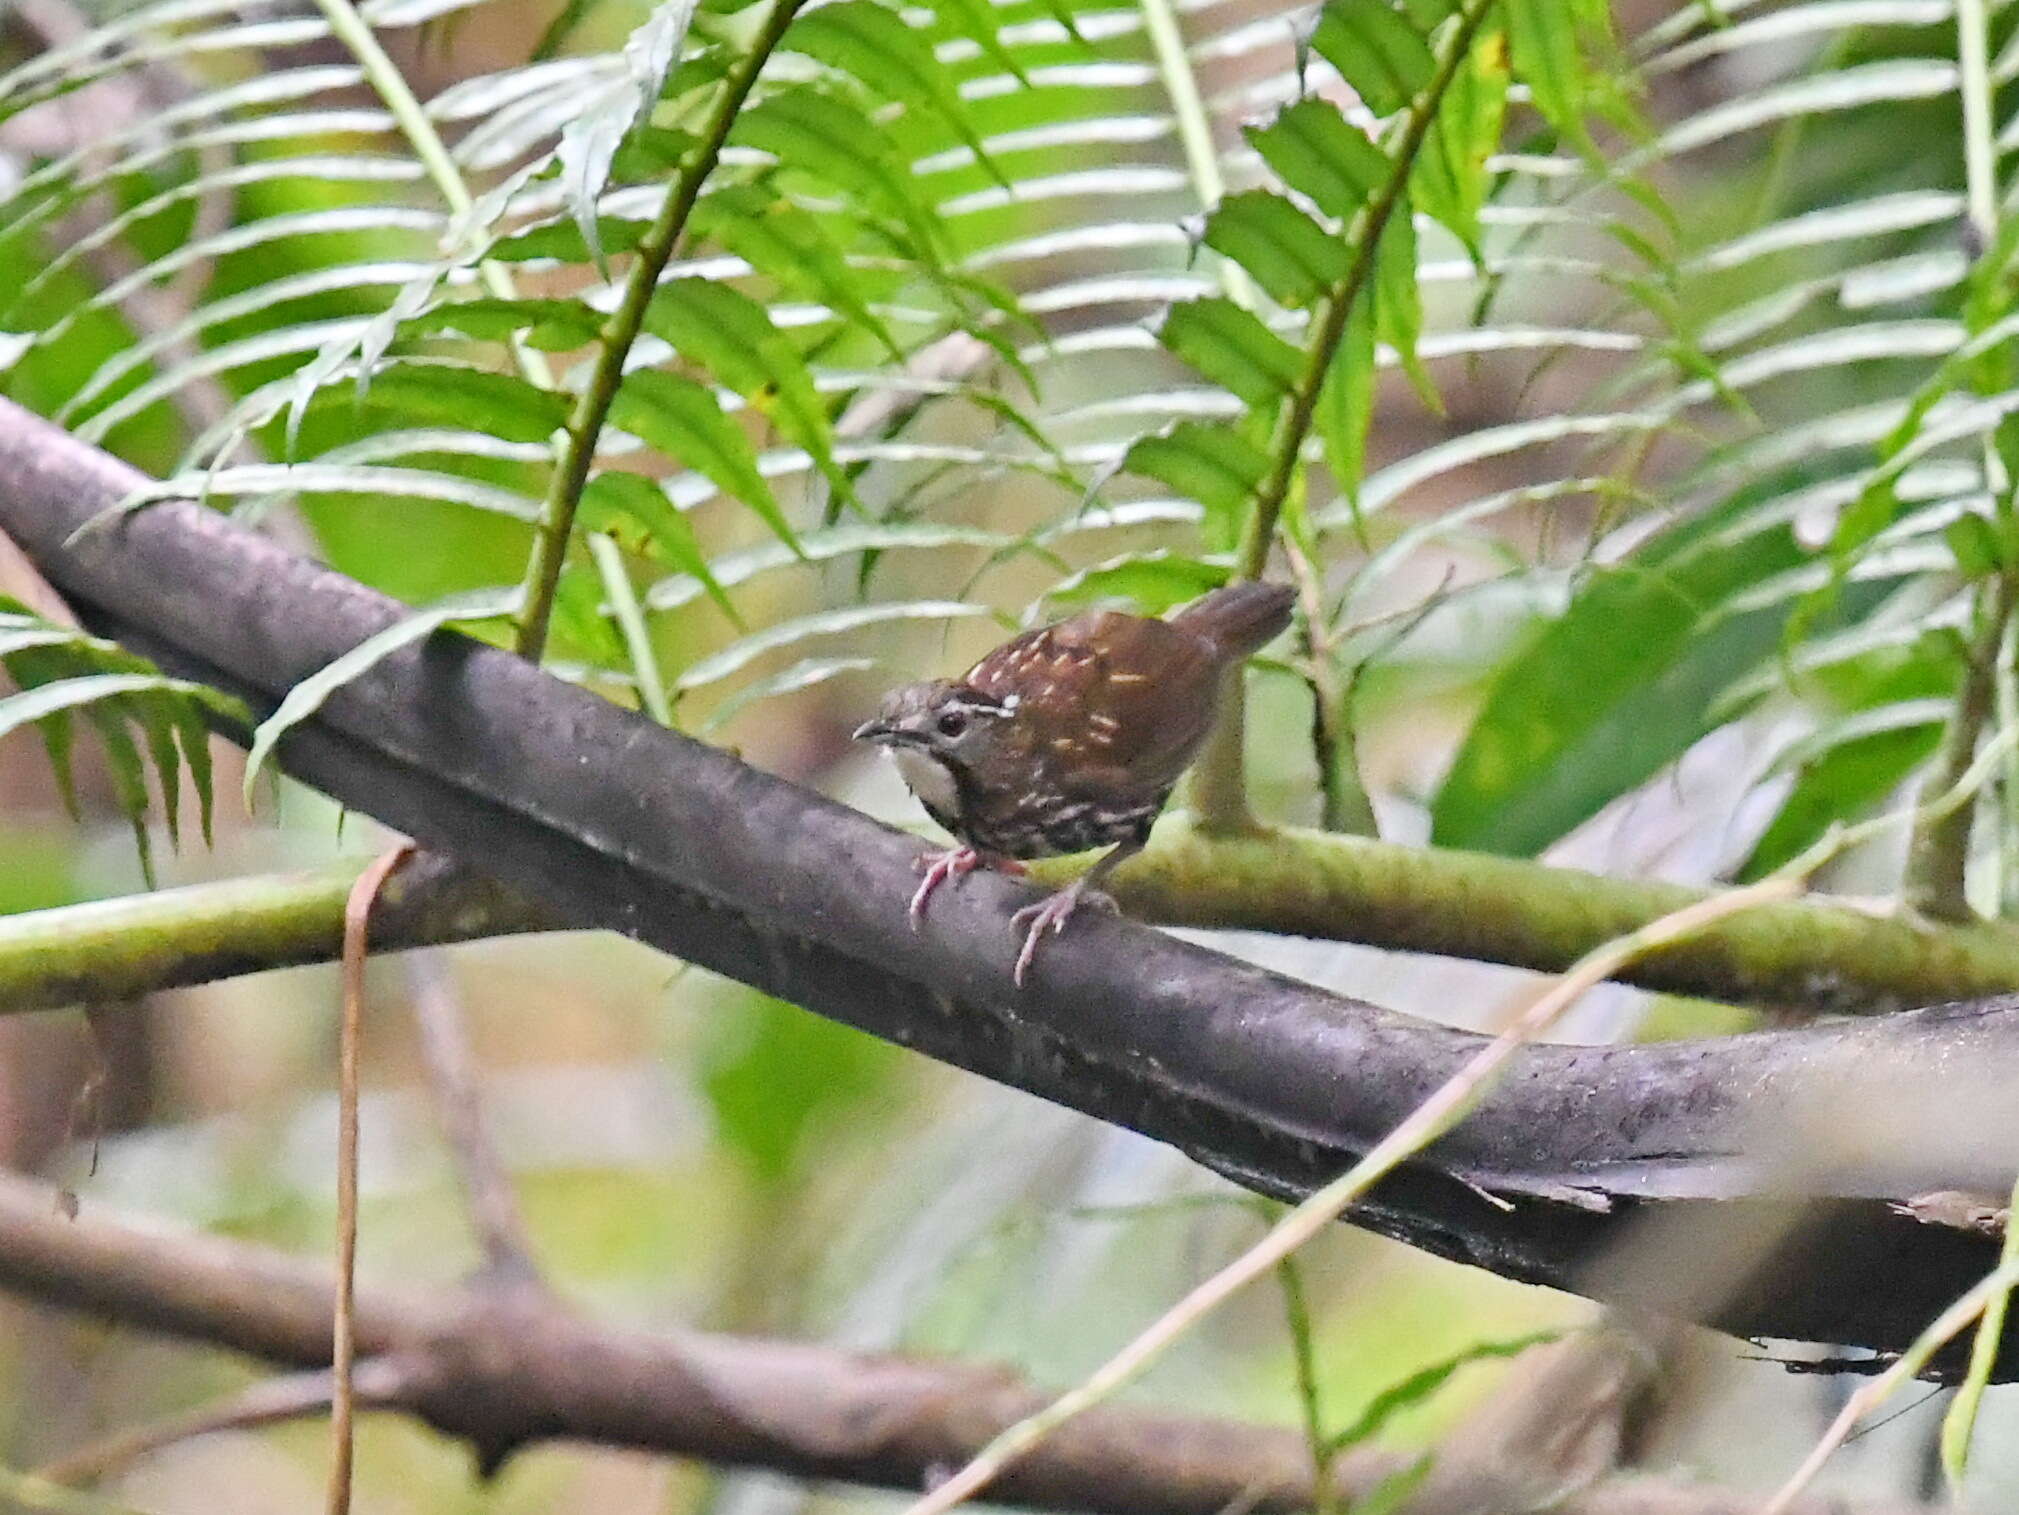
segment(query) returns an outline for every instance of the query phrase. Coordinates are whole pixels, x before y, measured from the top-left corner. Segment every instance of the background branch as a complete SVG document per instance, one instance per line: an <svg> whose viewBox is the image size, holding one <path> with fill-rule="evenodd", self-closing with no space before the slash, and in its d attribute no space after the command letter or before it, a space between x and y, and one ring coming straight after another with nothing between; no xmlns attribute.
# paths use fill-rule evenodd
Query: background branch
<svg viewBox="0 0 2019 1515"><path fill-rule="evenodd" d="M849 1353L815 1345L704 1334L656 1335L607 1329L525 1293L377 1289L366 1285L356 1296L362 1391L377 1408L401 1408L474 1445L488 1464L531 1441L563 1437L899 1489L917 1489L1042 1402L1039 1393L1000 1368ZM332 1287L327 1273L265 1247L145 1229L90 1213L65 1220L52 1188L0 1174L0 1286L110 1320L242 1351L277 1365L318 1368L328 1355ZM1218 1515L1230 1506L1276 1515L1308 1509L1312 1496L1308 1447L1294 1429L1097 1409L1039 1447L1005 1474L998 1491L1019 1505L1126 1515ZM1533 1488L1540 1467L1594 1474L1610 1464L1583 1451L1569 1461L1519 1428L1559 1408L1527 1393L1451 1438L1406 1515L1497 1515L1510 1488ZM1563 1515L1725 1515L1749 1508L1736 1496L1647 1480L1600 1482L1557 1507ZM307 1375L234 1399L206 1419L222 1425L316 1411L327 1398L327 1378ZM1414 1458L1359 1448L1337 1465L1341 1492L1363 1495ZM1798 1502L1790 1515L1914 1515L1906 1506ZM1601 1342L1575 1358L1554 1354L1533 1371L1558 1377L1615 1348ZM119 1460L108 1442L57 1467L85 1474ZM202 1413L182 1425L189 1435L206 1429ZM1577 1420L1584 1448L1593 1418Z"/></svg>
<svg viewBox="0 0 2019 1515"><path fill-rule="evenodd" d="M514 1288L539 1282L523 1217L506 1170L493 1143L480 1096L477 1071L456 986L446 961L439 953L419 952L406 958L407 983L432 1100L485 1261L483 1283Z"/></svg>

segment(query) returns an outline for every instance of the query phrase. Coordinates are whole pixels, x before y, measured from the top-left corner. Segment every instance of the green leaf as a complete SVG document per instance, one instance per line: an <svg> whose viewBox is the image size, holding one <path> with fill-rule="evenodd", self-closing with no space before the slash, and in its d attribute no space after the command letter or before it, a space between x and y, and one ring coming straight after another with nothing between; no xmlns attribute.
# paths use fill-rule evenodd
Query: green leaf
<svg viewBox="0 0 2019 1515"><path fill-rule="evenodd" d="M1441 397L1417 350L1422 325L1422 311L1418 277L1417 236L1411 208L1405 196L1386 225L1377 248L1375 269L1377 332L1394 349L1403 370L1426 407L1440 415L1444 412Z"/></svg>
<svg viewBox="0 0 2019 1515"><path fill-rule="evenodd" d="M1231 565L1159 550L1113 558L1067 577L1044 594L1043 603L1056 607L1070 607L1120 599L1130 601L1145 615L1159 615L1226 583L1231 575Z"/></svg>
<svg viewBox="0 0 2019 1515"><path fill-rule="evenodd" d="M1223 296L1211 296L1171 306L1158 332L1158 340L1172 353L1258 411L1271 409L1294 387L1303 361L1296 348L1269 329L1257 315Z"/></svg>
<svg viewBox="0 0 2019 1515"><path fill-rule="evenodd" d="M865 670L876 666L876 659L861 656L805 658L777 673L744 685L722 700L711 712L700 728L700 735L709 737L751 704L816 686L844 673Z"/></svg>
<svg viewBox="0 0 2019 1515"><path fill-rule="evenodd" d="M634 126L645 119L657 103L695 12L695 0L662 0L628 38L623 49L625 76L564 125L556 153L564 196L592 260L602 269L606 254L600 239L598 202L607 184L617 151Z"/></svg>
<svg viewBox="0 0 2019 1515"><path fill-rule="evenodd" d="M1944 727L1942 721L1935 720L1865 734L1836 744L1803 765L1795 784L1739 869L1740 883L1760 879L1803 853L1833 825L1860 817L1892 793L1938 749Z"/></svg>
<svg viewBox="0 0 2019 1515"><path fill-rule="evenodd" d="M1529 86L1533 105L1566 138L1595 154L1583 117L1589 89L1588 72L1577 34L1577 7L1562 0L1502 0L1500 9L1505 22L1513 76Z"/></svg>
<svg viewBox="0 0 2019 1515"><path fill-rule="evenodd" d="M646 328L673 346L680 355L707 368L722 384L746 398L773 421L782 435L802 447L836 492L856 510L862 508L848 476L833 457L831 422L800 354L759 303L730 286L696 277L668 281L654 294L646 315Z"/></svg>
<svg viewBox="0 0 2019 1515"><path fill-rule="evenodd" d="M687 668L675 682L682 692L727 678L763 655L819 636L844 635L866 626L904 620L955 620L991 614L986 608L957 601L904 601L853 605L792 618L769 625Z"/></svg>
<svg viewBox="0 0 2019 1515"><path fill-rule="evenodd" d="M452 597L432 607L412 613L374 635L291 688L273 713L257 726L248 754L244 784L246 803L250 806L260 771L276 745L288 730L313 714L346 683L364 673L389 656L455 622L493 619L514 614L522 596L517 587L509 590L486 589Z"/></svg>
<svg viewBox="0 0 2019 1515"><path fill-rule="evenodd" d="M508 263L551 260L569 263L590 262L592 241L578 224L570 220L557 220L512 234L493 243L485 255L488 259ZM650 228L650 222L604 215L596 217L593 243L607 254L632 251Z"/></svg>
<svg viewBox="0 0 2019 1515"><path fill-rule="evenodd" d="M1999 572L2004 565L2007 547L1989 520L1973 511L1967 511L1950 523L1943 535L1956 559L1958 570L1967 578L1985 578Z"/></svg>
<svg viewBox="0 0 2019 1515"><path fill-rule="evenodd" d="M862 200L907 226L919 256L932 260L944 251L945 232L918 188L909 164L896 153L889 135L852 104L809 86L796 86L773 93L741 114L731 140L771 153L785 167L813 175L850 198Z"/></svg>
<svg viewBox="0 0 2019 1515"><path fill-rule="evenodd" d="M855 325L872 333L894 360L902 363L905 356L885 324L871 309L863 296L865 271L851 268L817 217L774 192L769 185L748 184L725 187L700 199L692 223L697 234L714 239L750 263L753 268L824 303Z"/></svg>
<svg viewBox="0 0 2019 1515"><path fill-rule="evenodd" d="M673 128L641 124L634 128L621 145L611 167L611 177L626 183L648 182L665 179L676 173L699 142L689 133ZM668 95L674 91L669 80Z"/></svg>
<svg viewBox="0 0 2019 1515"><path fill-rule="evenodd" d="M1330 102L1309 96L1286 107L1266 128L1247 128L1244 134L1279 178L1314 202L1322 212L1343 222L1351 217L1387 180L1391 166L1388 156Z"/></svg>
<svg viewBox="0 0 2019 1515"><path fill-rule="evenodd" d="M1500 146L1508 85L1507 51L1503 34L1496 29L1483 32L1454 75L1427 142L1411 173L1410 193L1418 208L1452 232L1470 252L1476 264L1483 261L1479 222L1488 194L1487 159Z"/></svg>
<svg viewBox="0 0 2019 1515"><path fill-rule="evenodd" d="M157 673L102 673L56 679L0 699L0 737L28 724L41 722L58 713L76 710L100 702L137 694L172 693L195 699L217 699L217 695L205 686Z"/></svg>
<svg viewBox="0 0 2019 1515"><path fill-rule="evenodd" d="M381 371L359 404L395 414L406 427L433 422L475 428L505 440L528 442L547 440L568 421L568 400L563 394L540 388L513 374L444 363L394 362ZM324 391L332 401L341 397L341 390Z"/></svg>
<svg viewBox="0 0 2019 1515"><path fill-rule="evenodd" d="M1363 289L1353 303L1319 396L1315 422L1334 481L1351 503L1356 530L1363 530L1358 503L1360 486L1365 472L1366 444L1371 424L1377 373L1375 362L1375 290Z"/></svg>
<svg viewBox="0 0 2019 1515"><path fill-rule="evenodd" d="M1316 303L1345 278L1349 256L1343 243L1280 195L1258 190L1227 196L1208 217L1202 239L1205 245L1240 265L1278 303L1294 308L1306 308Z"/></svg>
<svg viewBox="0 0 2019 1515"><path fill-rule="evenodd" d="M871 1036L755 993L744 993L708 1020L710 1028L700 1059L700 1081L721 1140L768 1186L786 1183L802 1159L815 1170L827 1148L825 1135L889 1107L889 1085L903 1072L903 1053Z"/></svg>
<svg viewBox="0 0 2019 1515"><path fill-rule="evenodd" d="M1352 1423L1331 1438L1330 1445L1335 1452L1366 1443L1379 1434L1399 1413L1431 1398L1461 1369L1481 1361L1516 1357L1536 1346L1559 1340L1567 1333L1548 1329L1512 1338L1485 1340L1414 1372L1375 1395Z"/></svg>
<svg viewBox="0 0 2019 1515"><path fill-rule="evenodd" d="M1435 844L1530 856L1660 770L1712 727L1711 702L1733 680L1778 652L1787 611L1786 602L1739 614L1722 613L1723 602L1808 560L1788 529L1782 525L1728 539L1718 529L1743 506L1736 502L1657 534L1624 562L1591 572L1566 609L1500 671L1431 808ZM1845 598L1845 614L1869 604L1876 590L1866 584Z"/></svg>
<svg viewBox="0 0 2019 1515"><path fill-rule="evenodd" d="M567 351L594 343L601 326L601 318L586 306L571 300L530 298L506 299L485 297L447 303L425 312L405 323L404 332L417 335L446 329L480 340L505 341L522 332L529 346L550 351Z"/></svg>
<svg viewBox="0 0 2019 1515"><path fill-rule="evenodd" d="M200 833L205 846L214 845L214 777L209 730L196 701L171 701L171 717L175 722L183 756L191 778L191 786L198 800Z"/></svg>
<svg viewBox="0 0 2019 1515"><path fill-rule="evenodd" d="M1381 0L1332 0L1322 9L1311 38L1311 47L1331 64L1376 115L1386 116L1410 103L1431 79L1436 62L1429 46L1412 22Z"/></svg>
<svg viewBox="0 0 2019 1515"><path fill-rule="evenodd" d="M727 495L751 508L798 556L804 551L786 515L758 468L755 452L743 430L723 412L714 392L691 379L657 370L642 370L627 376L612 406L612 421L671 459L704 475ZM692 535L684 513L674 510L684 528ZM653 491L664 501L664 492L655 487Z"/></svg>
<svg viewBox="0 0 2019 1515"><path fill-rule="evenodd" d="M1000 17L997 7L988 0L934 0L934 7L941 26L949 32L965 36L977 44L982 52L1027 88L1032 84L1015 52L1003 43L1000 33ZM1068 12L1064 17L1068 30L1074 29Z"/></svg>
<svg viewBox="0 0 2019 1515"><path fill-rule="evenodd" d="M1129 449L1122 462L1123 470L1159 480L1183 497L1197 501L1205 509L1204 538L1217 551L1233 547L1245 509L1258 490L1271 462L1265 451L1244 432L1227 423L1181 421L1163 433L1140 438Z"/></svg>
<svg viewBox="0 0 2019 1515"><path fill-rule="evenodd" d="M158 779L164 826L172 848L180 847L180 814L182 763L172 711L179 696L164 694L129 696L125 703L139 726ZM141 814L146 808L144 783L141 787Z"/></svg>
<svg viewBox="0 0 2019 1515"><path fill-rule="evenodd" d="M944 68L938 63L927 40L877 0L840 0L799 13L781 46L813 58L847 74L875 92L908 107L938 114L976 155L976 159L1000 182L1002 177L991 162Z"/></svg>
<svg viewBox="0 0 2019 1515"><path fill-rule="evenodd" d="M638 474L608 470L592 479L583 494L581 505L584 529L605 533L644 556L656 556L695 578L738 630L747 629L737 609L715 577L687 514L673 504L659 484ZM646 534L642 543L636 533L620 530L620 523L631 522Z"/></svg>

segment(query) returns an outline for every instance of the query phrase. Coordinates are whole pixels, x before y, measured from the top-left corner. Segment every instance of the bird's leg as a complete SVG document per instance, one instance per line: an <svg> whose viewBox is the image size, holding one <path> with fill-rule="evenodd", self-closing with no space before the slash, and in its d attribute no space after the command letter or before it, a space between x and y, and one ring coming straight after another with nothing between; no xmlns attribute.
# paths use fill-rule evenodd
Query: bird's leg
<svg viewBox="0 0 2019 1515"><path fill-rule="evenodd" d="M964 845L920 858L919 863L924 876L909 905L908 914L914 931L920 927L929 899L941 884L950 879L956 880L984 866L1007 874L1020 875L1027 871L1023 863Z"/></svg>
<svg viewBox="0 0 2019 1515"><path fill-rule="evenodd" d="M1014 925L1028 927L1014 970L1014 981L1020 988L1042 937L1047 931L1057 934L1083 902L1111 910L1116 908L1114 901L1097 887L1100 881L1120 863L1143 849L1144 839L1121 843L1097 860L1082 876L1037 904L1020 909L1012 918Z"/></svg>

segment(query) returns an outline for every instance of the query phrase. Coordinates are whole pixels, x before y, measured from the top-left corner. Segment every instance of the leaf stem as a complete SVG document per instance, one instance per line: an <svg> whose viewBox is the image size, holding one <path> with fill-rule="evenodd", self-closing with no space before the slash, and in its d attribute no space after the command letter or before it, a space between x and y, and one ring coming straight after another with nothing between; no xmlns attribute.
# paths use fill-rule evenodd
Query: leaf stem
<svg viewBox="0 0 2019 1515"><path fill-rule="evenodd" d="M2016 572L2008 567L1982 588L1978 606L1980 624L1949 725L1941 764L1928 781L1931 794L1952 789L1972 766L1984 730L1994 714L1999 663L2014 610ZM1965 802L1917 826L1910 841L1904 895L1908 904L1930 919L1965 922L1973 917L1965 883L1976 805Z"/></svg>
<svg viewBox="0 0 2019 1515"><path fill-rule="evenodd" d="M1138 0L1156 63L1172 107L1178 135L1195 192L1202 209L1210 212L1224 196L1225 184L1212 134L1212 127L1185 44L1183 33L1170 0ZM1245 271L1230 259L1219 260L1220 284L1230 298L1247 309L1254 304L1254 288Z"/></svg>
<svg viewBox="0 0 2019 1515"><path fill-rule="evenodd" d="M1323 830L1377 838L1378 825L1359 767L1356 736L1352 716L1352 678L1342 683L1335 661L1337 654L1326 620L1320 571L1297 545L1285 544L1300 603L1300 631L1308 664L1307 679L1313 702L1311 737L1320 780L1321 806L1320 824Z"/></svg>
<svg viewBox="0 0 2019 1515"><path fill-rule="evenodd" d="M550 486L542 506L524 583L525 595L514 650L536 661L545 647L557 587L581 496L587 485L601 433L623 378L625 361L638 336L659 279L683 235L696 202L761 71L805 0L776 0L749 51L729 77L692 158L680 170L657 217L638 244L619 303L604 322L594 367L567 424Z"/></svg>
<svg viewBox="0 0 2019 1515"><path fill-rule="evenodd" d="M591 532L587 540L600 576L613 616L621 632L636 680L640 704L655 722L670 728L673 724L673 713L656 653L639 599L617 543L605 533Z"/></svg>
<svg viewBox="0 0 2019 1515"><path fill-rule="evenodd" d="M1295 482L1304 443L1310 433L1319 400L1353 307L1372 279L1382 233L1399 208L1408 215L1406 190L1409 174L1477 32L1498 0L1467 0L1438 48L1432 77L1406 110L1388 153L1390 164L1387 178L1371 200L1354 214L1343 233L1352 258L1338 287L1329 296L1306 347L1305 365L1272 441L1270 467L1258 489L1237 554L1235 578L1258 579L1265 570L1281 511ZM1242 721L1238 687L1223 692L1222 716L1198 764L1193 789L1194 803L1207 830L1235 833L1253 829L1242 778Z"/></svg>
<svg viewBox="0 0 2019 1515"><path fill-rule="evenodd" d="M1265 567L1282 506L1288 496L1321 393L1354 304L1373 276L1381 235L1398 208L1406 207L1406 183L1443 99L1468 54L1476 32L1498 0L1468 0L1439 48L1432 77L1410 106L1391 150L1388 177L1372 199L1356 213L1344 233L1353 257L1338 288L1331 294L1306 352L1306 364L1272 444L1271 466L1261 485L1237 557L1237 576L1259 578Z"/></svg>
<svg viewBox="0 0 2019 1515"><path fill-rule="evenodd" d="M1296 1383L1304 1430L1313 1465L1313 1515L1339 1515L1340 1503L1335 1471L1337 1449L1326 1429L1318 1377L1314 1328L1301 1269L1295 1257L1286 1257L1276 1266L1283 1296L1286 1325L1291 1341Z"/></svg>
<svg viewBox="0 0 2019 1515"><path fill-rule="evenodd" d="M1967 212L1971 227L1984 249L1993 246L1998 234L1998 209L1992 95L1987 42L1987 18L1984 0L1956 0L1959 75L1963 122Z"/></svg>

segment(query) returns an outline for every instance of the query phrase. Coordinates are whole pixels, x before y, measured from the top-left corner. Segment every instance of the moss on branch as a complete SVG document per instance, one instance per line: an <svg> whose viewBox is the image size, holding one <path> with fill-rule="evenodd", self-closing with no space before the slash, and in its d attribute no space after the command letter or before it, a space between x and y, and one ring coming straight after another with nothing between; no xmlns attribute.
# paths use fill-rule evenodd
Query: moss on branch
<svg viewBox="0 0 2019 1515"><path fill-rule="evenodd" d="M1207 835L1184 813L1161 822L1149 849L1113 874L1109 888L1128 914L1160 924L1243 928L1324 938L1558 972L1598 945L1698 900L1709 892L1680 885L1619 879L1522 860L1288 828L1251 836ZM1755 908L1640 961L1620 976L1642 987L1737 1002L1860 1015L2019 990L2019 929L1991 924L1946 924L1815 897ZM1034 871L1047 882L1070 875L1079 865L1068 859L1040 864Z"/></svg>
<svg viewBox="0 0 2019 1515"><path fill-rule="evenodd" d="M14 1012L131 998L153 991L276 968L335 960L340 954L344 900L367 860L360 857L308 872L222 881L103 901L0 917L0 1011ZM391 950L537 929L552 923L530 906L493 884L437 859L422 858L389 881L371 926L374 950Z"/></svg>
<svg viewBox="0 0 2019 1515"><path fill-rule="evenodd" d="M1161 822L1149 850L1113 874L1110 888L1129 914L1155 923L1287 933L1560 972L1589 950L1702 898L1708 891L1670 884L1618 879L1516 859L1399 845L1326 832L1286 829L1246 836L1208 835L1182 812ZM99 1001L338 957L344 900L364 860L309 872L208 884L0 918L0 1013ZM1619 976L1642 987L1742 1003L1861 1015L2019 990L2019 929L1988 923L1950 925L1816 897L1757 907L1638 962ZM554 927L533 906L438 858L427 858L396 875L373 922L374 950L391 950ZM1042 883L1063 880L1083 863L1056 858L1033 868Z"/></svg>

